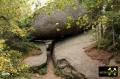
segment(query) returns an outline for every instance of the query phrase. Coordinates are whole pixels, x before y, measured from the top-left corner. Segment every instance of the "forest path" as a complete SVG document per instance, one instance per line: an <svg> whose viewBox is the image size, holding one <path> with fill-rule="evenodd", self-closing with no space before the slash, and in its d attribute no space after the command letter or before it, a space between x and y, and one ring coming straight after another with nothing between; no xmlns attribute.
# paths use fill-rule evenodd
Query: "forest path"
<svg viewBox="0 0 120 79"><path fill-rule="evenodd" d="M44 79L62 79L62 78L57 76L56 74L55 76L54 68L53 61L50 59L47 65L47 74L46 74L41 78Z"/></svg>
<svg viewBox="0 0 120 79"><path fill-rule="evenodd" d="M34 74L33 75L31 79L64 79L60 77L56 75L55 76L54 67L53 61L50 55L48 55L49 59L48 57L47 66L47 73L44 75L40 75L36 73Z"/></svg>

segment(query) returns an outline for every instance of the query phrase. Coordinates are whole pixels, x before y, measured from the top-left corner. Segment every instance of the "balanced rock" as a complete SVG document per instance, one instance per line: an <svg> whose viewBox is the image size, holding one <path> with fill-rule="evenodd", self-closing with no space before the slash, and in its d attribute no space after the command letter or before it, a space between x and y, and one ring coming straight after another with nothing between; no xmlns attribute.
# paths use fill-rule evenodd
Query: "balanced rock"
<svg viewBox="0 0 120 79"><path fill-rule="evenodd" d="M62 37L67 35L74 34L81 32L82 28L81 30L81 27L80 27L75 24L70 25L73 27L70 28L66 27L66 23L68 19L66 18L68 17L72 17L73 21L75 21L79 15L80 16L81 16L86 13L86 9L79 5L78 4L77 10L75 10L71 7L67 7L65 10L61 11L57 10L59 9L54 9L51 13L51 15L46 14L48 13L42 12L35 16L33 24L34 28L35 26L35 31L30 35L34 38L33 39L37 38L38 39L53 39L58 37Z"/></svg>

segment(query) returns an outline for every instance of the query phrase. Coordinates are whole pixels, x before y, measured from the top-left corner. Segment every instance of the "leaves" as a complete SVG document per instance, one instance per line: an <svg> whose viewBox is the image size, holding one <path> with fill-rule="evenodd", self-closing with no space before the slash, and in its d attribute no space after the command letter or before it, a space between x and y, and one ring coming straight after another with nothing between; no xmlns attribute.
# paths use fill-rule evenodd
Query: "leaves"
<svg viewBox="0 0 120 79"><path fill-rule="evenodd" d="M28 0L0 0L0 79L18 79L17 77L19 77L19 79L26 79L25 78L26 74L28 74L28 66L24 65L26 64L20 63L22 62L21 58L21 54L20 54L21 52L13 50L9 47L11 46L7 44L6 41L11 39L11 38L15 37L21 38L21 41L25 41L24 37L25 38L28 35L31 30L33 30L31 25L30 24L30 19L32 18L31 14L32 15L31 5L33 4L29 3L28 4ZM14 40L11 41L17 40L16 39L17 38L14 38ZM12 42L11 45L14 45ZM19 42L18 40L17 42ZM20 46L20 43L19 44Z"/></svg>
<svg viewBox="0 0 120 79"><path fill-rule="evenodd" d="M23 77L25 78L25 74L29 73L28 72L28 66L20 62L23 60L21 60L21 56L20 52L11 50L12 51L1 51L0 54L0 63L1 61L0 68L0 79L16 79L16 77L20 77L18 78Z"/></svg>
<svg viewBox="0 0 120 79"><path fill-rule="evenodd" d="M18 1L14 0L1 0L0 7L0 37L4 39L9 39L15 36L17 36L21 38L23 38L27 36L30 32L34 30L31 25L31 19L33 18L32 11L31 7L34 2L37 3L33 0L16 0Z"/></svg>

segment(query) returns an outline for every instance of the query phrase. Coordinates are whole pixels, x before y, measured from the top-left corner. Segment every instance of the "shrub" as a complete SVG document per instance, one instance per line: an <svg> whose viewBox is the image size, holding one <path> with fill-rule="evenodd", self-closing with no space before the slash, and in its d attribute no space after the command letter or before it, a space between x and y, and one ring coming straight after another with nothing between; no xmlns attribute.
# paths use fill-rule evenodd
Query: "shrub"
<svg viewBox="0 0 120 79"><path fill-rule="evenodd" d="M1 49L0 54L0 64L1 62L0 67L0 79L15 79L20 78L18 79L23 79L27 78L27 76L29 73L29 69L27 65L20 62L23 60L21 58L21 54L17 51L12 50L10 51L2 51Z"/></svg>
<svg viewBox="0 0 120 79"><path fill-rule="evenodd" d="M62 71L59 67L55 67L54 73L58 76L63 76L63 72Z"/></svg>
<svg viewBox="0 0 120 79"><path fill-rule="evenodd" d="M45 67L41 67L43 68L40 68L38 72L39 72L39 74L43 75L47 73L47 68Z"/></svg>
<svg viewBox="0 0 120 79"><path fill-rule="evenodd" d="M40 73L38 74L43 75L47 73L47 69L46 65L41 66L43 67L40 66L36 67L32 67L31 70L33 73Z"/></svg>

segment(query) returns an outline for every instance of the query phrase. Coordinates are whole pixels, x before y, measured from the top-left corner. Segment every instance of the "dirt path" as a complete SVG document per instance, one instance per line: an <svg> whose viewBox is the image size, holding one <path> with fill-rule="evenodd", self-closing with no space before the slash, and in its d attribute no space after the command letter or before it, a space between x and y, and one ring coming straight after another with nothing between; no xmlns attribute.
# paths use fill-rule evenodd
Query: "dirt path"
<svg viewBox="0 0 120 79"><path fill-rule="evenodd" d="M64 79L60 77L59 78L56 74L55 76L54 69L53 61L52 60L50 55L47 57L50 57L48 60L47 69L47 73L45 75L41 76L38 74L33 74L33 78L31 79Z"/></svg>
<svg viewBox="0 0 120 79"><path fill-rule="evenodd" d="M42 79L62 79L62 78L55 75L54 72L54 68L52 60L49 60L49 62L47 66L47 74L42 77Z"/></svg>

